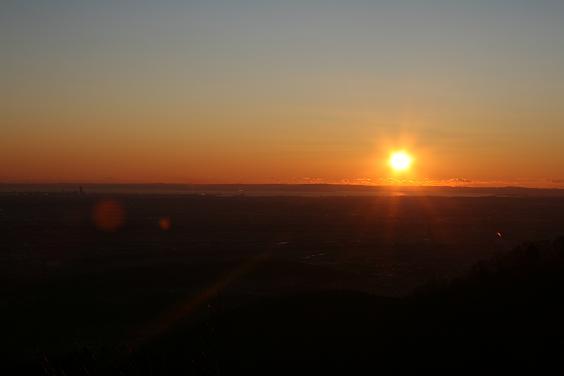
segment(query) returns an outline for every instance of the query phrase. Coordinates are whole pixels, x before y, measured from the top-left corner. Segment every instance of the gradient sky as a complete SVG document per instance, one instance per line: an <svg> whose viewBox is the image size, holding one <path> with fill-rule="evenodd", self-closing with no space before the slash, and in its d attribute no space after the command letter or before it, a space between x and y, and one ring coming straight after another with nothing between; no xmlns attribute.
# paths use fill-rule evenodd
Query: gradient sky
<svg viewBox="0 0 564 376"><path fill-rule="evenodd" d="M0 182L165 182L188 183L330 182L385 182L391 175L384 161L392 148L408 148L416 158L412 172L400 179L424 183L459 181L494 185L508 182L541 186L564 185L564 4L563 0L383 1L155 1L3 0L0 4Z"/></svg>

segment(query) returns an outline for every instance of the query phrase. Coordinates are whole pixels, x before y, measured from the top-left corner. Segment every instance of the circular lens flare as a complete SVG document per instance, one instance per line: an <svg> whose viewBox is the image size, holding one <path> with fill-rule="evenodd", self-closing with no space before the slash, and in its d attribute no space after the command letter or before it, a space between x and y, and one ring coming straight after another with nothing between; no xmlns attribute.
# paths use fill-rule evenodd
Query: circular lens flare
<svg viewBox="0 0 564 376"><path fill-rule="evenodd" d="M121 227L122 227L125 221L125 211L122 205L116 200L107 199L98 202L93 209L92 218L96 227L102 231L111 232L117 231Z"/></svg>
<svg viewBox="0 0 564 376"><path fill-rule="evenodd" d="M163 217L159 219L159 227L164 231L168 231L171 227L171 219L168 217Z"/></svg>
<svg viewBox="0 0 564 376"><path fill-rule="evenodd" d="M411 166L413 159L407 152L403 151L396 151L391 154L389 160L389 164L393 171L398 172L402 172L408 170Z"/></svg>

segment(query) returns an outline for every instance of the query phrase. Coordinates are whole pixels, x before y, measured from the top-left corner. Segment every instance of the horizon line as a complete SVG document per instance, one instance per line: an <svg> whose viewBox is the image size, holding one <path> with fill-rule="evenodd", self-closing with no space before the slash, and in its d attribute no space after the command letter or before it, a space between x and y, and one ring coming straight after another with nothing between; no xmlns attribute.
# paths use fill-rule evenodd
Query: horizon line
<svg viewBox="0 0 564 376"><path fill-rule="evenodd" d="M444 184L372 184L337 182L293 182L259 183L255 182L251 183L235 183L231 182L221 183L174 183L152 182L72 182L68 181L48 182L4 182L0 181L0 186L125 186L167 186L171 187L175 186L194 187L239 187L243 186L252 187L274 187L278 186L291 187L298 187L302 186L315 187L321 187L325 186L334 187L343 187L375 189L387 188L410 189L426 188L431 189L514 189L541 190L560 190L564 191L564 186L533 186L509 184L489 185L485 182L478 182L479 185L465 184L450 185Z"/></svg>

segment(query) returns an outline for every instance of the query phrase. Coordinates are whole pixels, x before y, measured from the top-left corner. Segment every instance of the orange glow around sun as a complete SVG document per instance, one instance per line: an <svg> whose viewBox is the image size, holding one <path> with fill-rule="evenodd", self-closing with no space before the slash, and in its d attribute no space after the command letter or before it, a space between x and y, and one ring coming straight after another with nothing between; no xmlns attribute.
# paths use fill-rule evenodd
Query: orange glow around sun
<svg viewBox="0 0 564 376"><path fill-rule="evenodd" d="M396 151L391 154L388 161L389 165L394 172L403 172L409 170L413 162L413 159L411 155L405 151Z"/></svg>

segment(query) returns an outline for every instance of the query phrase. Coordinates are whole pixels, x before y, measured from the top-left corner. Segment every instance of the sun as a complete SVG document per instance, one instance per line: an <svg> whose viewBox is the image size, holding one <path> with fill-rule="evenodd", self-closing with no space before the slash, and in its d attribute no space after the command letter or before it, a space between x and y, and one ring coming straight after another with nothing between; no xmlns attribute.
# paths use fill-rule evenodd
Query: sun
<svg viewBox="0 0 564 376"><path fill-rule="evenodd" d="M411 166L413 159L410 154L404 151L396 151L391 154L388 162L393 171L398 172L402 172L408 170Z"/></svg>

